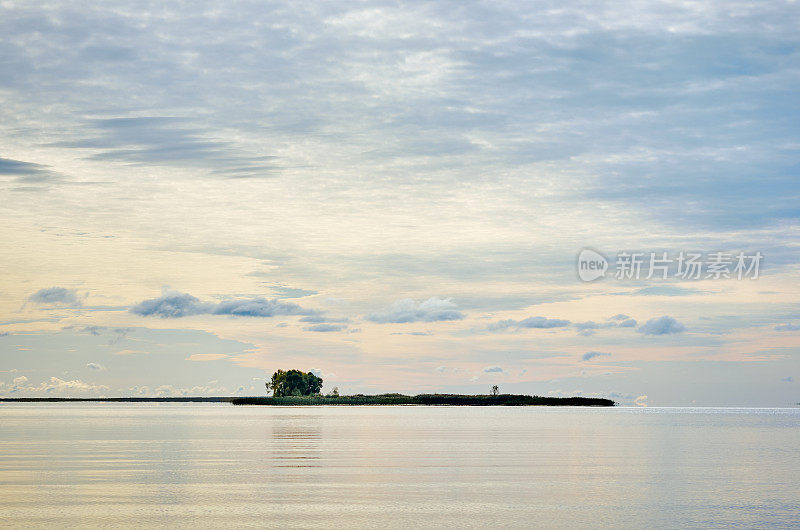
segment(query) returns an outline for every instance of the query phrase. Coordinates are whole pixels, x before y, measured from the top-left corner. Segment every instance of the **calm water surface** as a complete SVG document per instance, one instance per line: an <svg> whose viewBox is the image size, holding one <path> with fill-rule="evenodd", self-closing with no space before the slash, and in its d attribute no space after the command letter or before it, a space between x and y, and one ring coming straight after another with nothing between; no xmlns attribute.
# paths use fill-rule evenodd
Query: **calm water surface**
<svg viewBox="0 0 800 530"><path fill-rule="evenodd" d="M601 527L800 526L800 409L596 409L525 407L236 407L225 404L70 404L0 404L0 527L102 526L211 527L276 526L291 527Z"/></svg>

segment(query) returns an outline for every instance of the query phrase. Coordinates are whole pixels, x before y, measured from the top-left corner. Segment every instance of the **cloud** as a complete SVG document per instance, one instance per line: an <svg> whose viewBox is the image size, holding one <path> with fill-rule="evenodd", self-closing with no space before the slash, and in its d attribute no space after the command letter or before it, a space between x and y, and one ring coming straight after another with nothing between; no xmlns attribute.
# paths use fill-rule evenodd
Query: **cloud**
<svg viewBox="0 0 800 530"><path fill-rule="evenodd" d="M105 371L106 369L105 367L97 363L91 362L85 366L91 370L96 371Z"/></svg>
<svg viewBox="0 0 800 530"><path fill-rule="evenodd" d="M38 385L30 384L28 378L23 375L13 379L11 393L21 393L29 395L56 394L95 394L106 391L110 388L105 385L98 385L78 380L63 380L57 377L51 377Z"/></svg>
<svg viewBox="0 0 800 530"><path fill-rule="evenodd" d="M315 315L313 316L300 318L300 322L307 322L313 324L320 324L324 322L328 322L328 319L321 315Z"/></svg>
<svg viewBox="0 0 800 530"><path fill-rule="evenodd" d="M789 376L781 379L782 382L792 383L794 380L795 379L791 376Z"/></svg>
<svg viewBox="0 0 800 530"><path fill-rule="evenodd" d="M275 285L271 285L270 288L272 292L276 297L283 298L299 298L311 296L318 294L318 291ZM250 273L250 275L258 275L254 273Z"/></svg>
<svg viewBox="0 0 800 530"><path fill-rule="evenodd" d="M50 146L85 149L91 153L87 158L97 161L119 161L136 165L178 165L206 169L209 174L233 178L268 176L278 168L274 163L275 157L238 148L228 142L215 139L212 131L204 127L199 120L185 117L158 116L128 117L124 116L90 120L83 123L82 131L87 134L79 139L54 142Z"/></svg>
<svg viewBox="0 0 800 530"><path fill-rule="evenodd" d="M155 17L148 10L132 13L106 6L86 6L79 16L65 7L36 10L34 17L22 6L7 7L7 41L31 45L5 47L3 87L14 108L24 109L14 133L33 139L52 112L43 102L59 100L66 113L92 110L116 114L74 127L52 127L50 135L62 128L60 146L85 149L89 158L139 164L205 165L219 171L259 165L245 147L300 138L296 158L335 169L336 157L327 157L334 146L384 179L411 160L420 162L415 186L478 182L489 164L502 161L496 180L536 162L553 164L553 175L591 174L578 199L601 198L666 219L686 197L698 206L672 219L752 223L736 213L749 204L768 206L758 217L761 222L797 216L793 207L796 170L791 154L798 132L784 109L793 109L791 95L796 79L790 58L795 46L793 6L785 2L737 3L735 18L718 5L617 2L600 9L578 3L554 10L498 3L471 10L454 10L447 4L306 7L302 12L281 7L221 6L211 17L196 16L189 7L173 6L168 16ZM162 115L122 117L115 113L130 109L163 108ZM729 118L745 105L750 111L746 119L732 124ZM752 187L752 173L761 165L765 185ZM133 105L128 87L136 87L139 99ZM525 189L510 188L525 201ZM729 214L720 207L733 198ZM80 80L86 90L71 90ZM40 57L52 57L43 69ZM489 188L476 190L486 199ZM542 175L542 187L553 182Z"/></svg>
<svg viewBox="0 0 800 530"><path fill-rule="evenodd" d="M80 300L75 290L68 289L61 287L50 287L41 289L29 296L28 301L42 305L59 305L76 306L80 305Z"/></svg>
<svg viewBox="0 0 800 530"><path fill-rule="evenodd" d="M594 351L589 351L591 352L587 352L582 356L581 360L584 361L588 361L594 358L602 356L611 356L611 354L609 353Z"/></svg>
<svg viewBox="0 0 800 530"><path fill-rule="evenodd" d="M0 157L0 176L6 175L15 177L15 182L22 184L43 184L56 182L62 180L62 176L45 165L4 158Z"/></svg>
<svg viewBox="0 0 800 530"><path fill-rule="evenodd" d="M646 395L641 395L637 397L636 397L634 401L635 405L642 407L647 407L648 405L648 396Z"/></svg>
<svg viewBox="0 0 800 530"><path fill-rule="evenodd" d="M323 380L327 380L336 379L337 377L335 373L325 371L319 368L312 368L308 371L316 376L323 379Z"/></svg>
<svg viewBox="0 0 800 530"><path fill-rule="evenodd" d="M418 303L411 299L396 300L385 312L369 315L366 319L378 323L401 323L462 320L465 316L455 308L458 306L449 299L442 299L434 297Z"/></svg>
<svg viewBox="0 0 800 530"><path fill-rule="evenodd" d="M35 174L41 171L46 167L39 164L25 162L16 160L8 159L0 157L0 175L24 175Z"/></svg>
<svg viewBox="0 0 800 530"><path fill-rule="evenodd" d="M131 308L130 312L143 316L157 316L161 318L177 318L189 316L206 314L255 317L271 317L279 315L311 315L319 313L314 310L303 309L296 304L273 299L267 299L260 297L222 301L216 304L209 302L203 302L190 294L170 291L157 298L143 301Z"/></svg>
<svg viewBox="0 0 800 530"><path fill-rule="evenodd" d="M163 318L176 318L207 313L210 313L213 308L213 304L200 302L200 300L190 294L175 292L167 292L160 297L143 301L131 308L130 312L143 316L157 316Z"/></svg>
<svg viewBox="0 0 800 530"><path fill-rule="evenodd" d="M600 323L593 321L577 322L573 325L578 329L579 334L586 336L592 335L596 329L615 328L613 327L624 328L635 327L637 323L635 320L626 315L620 314L610 318L605 322Z"/></svg>
<svg viewBox="0 0 800 530"><path fill-rule="evenodd" d="M568 326L570 324L569 320L542 317L538 316L535 317L529 317L519 321L511 319L505 319L489 325L487 329L491 331L496 331L514 328L518 330L523 328L532 329L550 329Z"/></svg>
<svg viewBox="0 0 800 530"><path fill-rule="evenodd" d="M308 323L344 323L349 322L349 318L336 318L326 317L322 315L313 315L300 318L298 321Z"/></svg>
<svg viewBox="0 0 800 530"><path fill-rule="evenodd" d="M341 331L347 327L346 325L334 324L318 324L311 326L302 328L307 331L320 332L336 332Z"/></svg>
<svg viewBox="0 0 800 530"><path fill-rule="evenodd" d="M774 329L778 331L800 331L800 324L785 323L783 324L776 325Z"/></svg>
<svg viewBox="0 0 800 530"><path fill-rule="evenodd" d="M637 330L639 332L648 335L663 335L680 333L686 330L685 326L670 316L661 316L663 317L654 318L649 320Z"/></svg>
<svg viewBox="0 0 800 530"><path fill-rule="evenodd" d="M107 344L112 345L117 343L124 339L131 330L130 328L108 328L110 327L91 325L93 326L86 326L80 329L80 332L87 333L94 336L99 336L107 332L112 336L110 338Z"/></svg>
<svg viewBox="0 0 800 530"><path fill-rule="evenodd" d="M219 302L210 312L216 315L225 315L259 317L271 317L281 315L303 315L316 314L316 311L304 309L297 304L280 301L277 299L267 299L258 297L252 299L234 300Z"/></svg>
<svg viewBox="0 0 800 530"><path fill-rule="evenodd" d="M488 325L487 329L491 331L496 331L503 330L518 326L518 321L511 319L505 319Z"/></svg>
<svg viewBox="0 0 800 530"><path fill-rule="evenodd" d="M101 326L86 326L81 329L82 332L90 334L96 336L100 336L101 332L105 330L105 327Z"/></svg>
<svg viewBox="0 0 800 530"><path fill-rule="evenodd" d="M549 329L552 328L563 327L569 325L570 321L562 319L552 319L538 316L536 317L529 317L519 322L518 325L521 328Z"/></svg>
<svg viewBox="0 0 800 530"><path fill-rule="evenodd" d="M489 366L485 368L484 368L483 372L486 373L495 373L499 374L500 373L504 373L504 371L502 367L498 366Z"/></svg>

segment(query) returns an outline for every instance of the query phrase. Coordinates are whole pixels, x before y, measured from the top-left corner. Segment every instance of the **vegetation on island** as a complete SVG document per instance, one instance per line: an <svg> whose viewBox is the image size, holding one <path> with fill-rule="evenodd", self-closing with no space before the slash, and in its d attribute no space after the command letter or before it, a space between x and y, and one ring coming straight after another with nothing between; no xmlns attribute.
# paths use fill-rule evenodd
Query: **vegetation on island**
<svg viewBox="0 0 800 530"><path fill-rule="evenodd" d="M317 405L441 405L464 406L526 406L533 405L556 406L615 406L615 401L607 399L580 397L567 397L563 398L510 394L483 395L443 394L421 394L412 396L394 393L389 394L369 395L359 394L343 396L324 395L304 396L269 397L238 397L231 400L234 405L310 406Z"/></svg>
<svg viewBox="0 0 800 530"><path fill-rule="evenodd" d="M234 398L230 401L236 405L270 405L287 406L320 405L421 405L512 406L538 405L557 406L612 406L616 403L610 399L578 397L561 398L510 394L500 394L498 386L494 384L489 395L435 394L422 394L411 396L395 393L372 395L358 394L340 397L337 387L325 396L321 394L323 379L310 372L306 373L299 370L277 370L266 384L266 389L274 394L270 397L242 397Z"/></svg>

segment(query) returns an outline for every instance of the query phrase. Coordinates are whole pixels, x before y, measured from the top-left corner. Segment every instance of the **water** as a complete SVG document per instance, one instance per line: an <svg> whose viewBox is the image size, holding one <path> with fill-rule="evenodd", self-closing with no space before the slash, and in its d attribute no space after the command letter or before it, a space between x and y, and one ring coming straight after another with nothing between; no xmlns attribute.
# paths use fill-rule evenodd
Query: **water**
<svg viewBox="0 0 800 530"><path fill-rule="evenodd" d="M236 407L225 404L132 404L73 403L67 404L0 404L0 527L102 526L213 527L277 526L292 527L621 527L796 526L800 523L800 409L594 409L527 407Z"/></svg>

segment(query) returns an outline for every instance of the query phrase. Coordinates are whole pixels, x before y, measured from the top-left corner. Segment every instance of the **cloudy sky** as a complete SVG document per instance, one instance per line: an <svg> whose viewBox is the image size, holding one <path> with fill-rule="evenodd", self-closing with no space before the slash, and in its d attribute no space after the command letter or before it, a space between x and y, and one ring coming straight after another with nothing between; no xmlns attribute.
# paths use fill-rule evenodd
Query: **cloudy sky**
<svg viewBox="0 0 800 530"><path fill-rule="evenodd" d="M580 1L530 2L330 2L326 3L202 2L0 2L0 259L0 395L261 395L265 376L279 368L313 369L342 392L485 392L495 383L505 392L610 397L623 404L785 406L800 401L800 112L800 7L796 2ZM621 252L677 256L681 252L763 254L758 278L682 278L671 268L667 277L615 278L615 260ZM591 283L577 277L576 256L587 247L609 258L609 274Z"/></svg>

